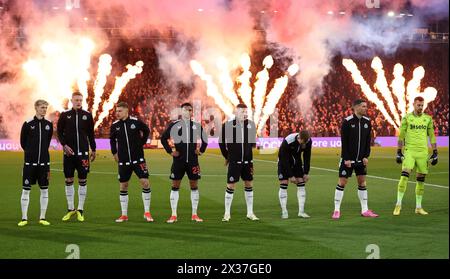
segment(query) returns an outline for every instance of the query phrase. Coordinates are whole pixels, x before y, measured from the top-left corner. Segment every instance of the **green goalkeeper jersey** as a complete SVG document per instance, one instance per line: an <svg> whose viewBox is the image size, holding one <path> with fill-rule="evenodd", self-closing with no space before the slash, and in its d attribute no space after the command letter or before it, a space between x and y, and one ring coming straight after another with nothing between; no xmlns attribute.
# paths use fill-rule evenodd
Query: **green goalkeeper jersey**
<svg viewBox="0 0 450 279"><path fill-rule="evenodd" d="M420 116L415 115L413 112L405 115L403 118L401 123L399 139L405 141L405 147L411 150L418 152L428 152L428 137L430 137L430 143L432 144L436 143L436 138L434 132L433 121L431 116L424 113Z"/></svg>

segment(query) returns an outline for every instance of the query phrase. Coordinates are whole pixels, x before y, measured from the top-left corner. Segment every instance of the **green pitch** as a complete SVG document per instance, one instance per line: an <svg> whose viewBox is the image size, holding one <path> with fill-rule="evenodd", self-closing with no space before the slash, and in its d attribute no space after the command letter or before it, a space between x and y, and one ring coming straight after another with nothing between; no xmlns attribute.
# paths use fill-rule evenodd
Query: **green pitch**
<svg viewBox="0 0 450 279"><path fill-rule="evenodd" d="M39 213L39 188L34 185L31 194L28 225L21 228L16 226L21 217L20 208L22 153L0 152L0 181L2 193L0 197L0 258L66 258L66 246L73 243L79 246L81 258L178 258L183 259L212 258L366 258L369 254L365 248L370 244L378 245L381 258L449 258L449 211L448 148L440 148L439 164L433 168L427 178L423 206L431 215L419 216L414 214L415 200L414 192L415 184L410 183L403 201L402 216L396 217L392 216L396 195L397 182L401 167L395 163L395 148L373 148L369 169L368 187L369 191L369 207L379 214L380 218L370 219L361 217L355 177L352 177L346 189L341 209L342 217L337 222L331 219L335 186L337 182L338 149L313 149L311 178L307 186L306 212L312 216L309 220L297 218L296 185L289 185L288 207L290 216L287 220L281 220L278 196L279 187L276 172L276 155L256 155L254 190L254 200L255 214L261 219L258 223L245 219L246 210L242 182L238 185L232 205L232 217L230 223L222 223L226 170L223 159L217 150L209 150L200 159L203 176L199 185L200 193L199 216L205 219L205 223L191 223L190 194L187 181L183 181L178 209L179 223L171 224L164 223L170 214L169 194L170 188L169 173L171 158L161 150L145 151L151 174L152 195L151 210L155 223L145 223L142 216L143 210L140 188L136 176L132 177L129 193L129 222L118 224L113 222L120 214L119 193L116 166L109 152L100 151L97 161L93 163L88 181L88 193L85 208L85 223L79 223L74 217L69 223L63 223L60 218L66 213L66 203L62 170L62 156L60 152L51 152L52 172L47 218L52 224L46 228L37 224Z"/></svg>

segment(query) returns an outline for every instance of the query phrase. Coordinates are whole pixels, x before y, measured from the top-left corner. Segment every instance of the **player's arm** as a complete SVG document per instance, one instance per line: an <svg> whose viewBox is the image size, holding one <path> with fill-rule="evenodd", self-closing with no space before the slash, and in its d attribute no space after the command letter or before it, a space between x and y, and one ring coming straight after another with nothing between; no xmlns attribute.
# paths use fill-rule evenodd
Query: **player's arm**
<svg viewBox="0 0 450 279"><path fill-rule="evenodd" d="M20 143L23 150L25 150L26 144L27 144L28 128L27 122L24 122L21 129L20 138Z"/></svg>
<svg viewBox="0 0 450 279"><path fill-rule="evenodd" d="M63 113L61 113L57 123L57 137L61 145L64 146L66 145L66 142L64 134L65 126L65 114Z"/></svg>
<svg viewBox="0 0 450 279"><path fill-rule="evenodd" d="M312 147L312 140L310 140L307 144L305 151L303 153L303 171L305 175L308 175L310 170L311 153Z"/></svg>
<svg viewBox="0 0 450 279"><path fill-rule="evenodd" d="M348 121L344 119L341 129L341 138L342 154L343 160L346 161L351 160L350 156L349 147L348 148L349 143L349 139L350 131L349 126L350 128Z"/></svg>
<svg viewBox="0 0 450 279"><path fill-rule="evenodd" d="M48 139L48 140L49 145L52 138L54 130L53 129L53 123L50 122L49 125L50 127Z"/></svg>
<svg viewBox="0 0 450 279"><path fill-rule="evenodd" d="M165 150L168 154L172 154L173 151L168 142L168 140L170 137L170 133L172 128L174 124L175 123L170 123L166 129L163 133L160 140Z"/></svg>
<svg viewBox="0 0 450 279"><path fill-rule="evenodd" d="M93 117L91 113L88 113L88 139L91 150L92 151L90 155L90 161L92 162L95 160L96 156L96 145L94 133L94 124Z"/></svg>
<svg viewBox="0 0 450 279"><path fill-rule="evenodd" d="M219 139L219 145L221 152L221 153L226 160L228 160L228 152L226 144L226 137L225 132L226 128L225 127L227 122L223 123L220 136Z"/></svg>
<svg viewBox="0 0 450 279"><path fill-rule="evenodd" d="M109 137L110 141L110 146L111 152L113 155L116 162L118 161L117 150L117 137L116 130L114 125L111 125L110 129L110 133Z"/></svg>
<svg viewBox="0 0 450 279"><path fill-rule="evenodd" d="M96 150L96 145L94 133L94 123L93 119L92 114L89 113L88 116L89 123L88 130L88 138L90 147L93 153L94 152L95 154Z"/></svg>
<svg viewBox="0 0 450 279"><path fill-rule="evenodd" d="M139 120L138 121L139 125L142 132L142 145L145 145L147 142L148 138L150 134L150 130L148 126L143 122Z"/></svg>
<svg viewBox="0 0 450 279"><path fill-rule="evenodd" d="M249 121L251 125L251 127L248 132L249 143L251 143L252 147L252 148L256 148L256 126L254 122L253 121Z"/></svg>
<svg viewBox="0 0 450 279"><path fill-rule="evenodd" d="M399 136L398 141L398 147L397 151L396 162L400 164L402 161L404 157L402 151L403 146L407 130L408 123L407 122L407 118L406 116L402 119L401 123Z"/></svg>
<svg viewBox="0 0 450 279"><path fill-rule="evenodd" d="M431 163L432 165L436 165L438 161L438 155L437 148L436 137L434 132L434 128L433 121L431 118L430 120L427 127L427 134L430 139L430 143L432 147L433 151L433 153L430 158Z"/></svg>
<svg viewBox="0 0 450 279"><path fill-rule="evenodd" d="M370 155L371 151L371 145L372 129L371 123L370 120L368 125L369 129L369 132L368 136L366 140L366 149L364 154L364 158L368 159Z"/></svg>
<svg viewBox="0 0 450 279"><path fill-rule="evenodd" d="M199 152L202 153L204 153L206 150L208 143L208 137L205 131L201 125L199 123L201 134L201 144Z"/></svg>

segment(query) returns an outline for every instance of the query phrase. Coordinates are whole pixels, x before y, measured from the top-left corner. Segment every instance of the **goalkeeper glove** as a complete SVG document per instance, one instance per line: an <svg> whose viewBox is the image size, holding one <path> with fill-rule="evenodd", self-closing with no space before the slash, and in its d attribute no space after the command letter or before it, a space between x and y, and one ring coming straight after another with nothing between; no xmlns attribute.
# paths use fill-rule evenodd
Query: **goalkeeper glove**
<svg viewBox="0 0 450 279"><path fill-rule="evenodd" d="M404 158L404 154L403 156L401 149L398 149L397 151L396 162L399 164L401 164Z"/></svg>
<svg viewBox="0 0 450 279"><path fill-rule="evenodd" d="M433 150L433 153L430 158L431 164L432 165L436 165L438 162L438 154L437 150Z"/></svg>

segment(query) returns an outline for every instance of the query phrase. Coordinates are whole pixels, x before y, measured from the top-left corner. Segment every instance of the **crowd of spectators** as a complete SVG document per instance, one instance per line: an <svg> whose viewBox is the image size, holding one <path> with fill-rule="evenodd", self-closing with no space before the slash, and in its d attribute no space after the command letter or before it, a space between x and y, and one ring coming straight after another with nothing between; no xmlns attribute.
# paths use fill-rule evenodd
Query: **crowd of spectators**
<svg viewBox="0 0 450 279"><path fill-rule="evenodd" d="M269 125L278 125L278 136L283 137L293 132L303 129L308 129L314 137L339 136L342 119L352 113L351 104L354 99L364 97L358 85L354 84L350 74L341 64L342 59L341 55L336 55L331 61L331 70L323 80L321 89L313 92L310 97L304 97L299 86L292 78L277 106L278 123ZM123 70L125 64L132 64L141 59L144 63L144 71L128 83L120 97L119 101L126 101L130 106L130 114L140 118L151 128L150 139L159 139L162 133L170 121L177 119L178 115L171 113L181 102L192 101L195 81L190 84L185 84L169 81L159 67L158 60L155 50L151 48L127 48L114 55L113 72L111 76L119 75ZM438 92L436 100L429 104L426 112L433 116L436 135L448 135L449 106L448 99L448 60L442 56L445 51L438 47L427 50L413 50L397 51L395 55L388 57L381 57L389 84L393 80L392 70L395 63L399 62L404 66L406 82L410 80L414 68L422 64L426 71L421 87L434 86ZM396 130L385 118L370 101L368 115L372 121L374 136L396 136ZM371 87L376 80L376 75L370 66L372 59L354 59L367 82ZM96 137L108 137L109 128L115 118L112 110L96 131ZM206 126L211 135L217 135L213 116L202 119L202 124ZM112 80L107 84L102 102L108 98L114 84ZM204 109L212 103L204 92L202 104ZM0 115L0 139L7 136L1 124ZM261 135L268 136L269 123ZM89 98L89 104L92 105L92 98ZM55 114L53 120L58 118Z"/></svg>

